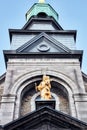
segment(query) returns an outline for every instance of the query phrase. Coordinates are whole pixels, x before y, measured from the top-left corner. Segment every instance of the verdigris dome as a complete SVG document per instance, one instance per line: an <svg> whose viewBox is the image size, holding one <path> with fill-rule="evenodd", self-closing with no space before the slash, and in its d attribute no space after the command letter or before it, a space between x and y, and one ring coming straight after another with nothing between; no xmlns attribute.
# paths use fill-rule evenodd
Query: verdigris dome
<svg viewBox="0 0 87 130"><path fill-rule="evenodd" d="M36 3L30 8L26 14L26 17L27 21L33 16L38 16L38 14L43 13L47 15L45 16L49 16L53 17L57 22L58 20L58 16L57 12L48 4L43 2L41 3Z"/></svg>

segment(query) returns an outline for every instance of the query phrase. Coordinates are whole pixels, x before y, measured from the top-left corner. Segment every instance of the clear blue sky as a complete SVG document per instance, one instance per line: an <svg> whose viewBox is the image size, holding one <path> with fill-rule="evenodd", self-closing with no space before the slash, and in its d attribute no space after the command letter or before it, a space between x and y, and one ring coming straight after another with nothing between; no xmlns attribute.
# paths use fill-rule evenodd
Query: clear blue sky
<svg viewBox="0 0 87 130"><path fill-rule="evenodd" d="M87 32L86 34L87 26L87 0L46 0L46 2L50 4L57 12L59 15L59 21L58 21L61 26L66 30L77 30L77 39L76 43L77 49L84 50L83 61L82 67L82 71L86 73L87 75ZM25 18L25 14L27 11L33 4L38 2L38 0L4 0L0 0L0 75L4 73L6 71L5 67L3 54L3 50L7 50L10 49L10 45L8 29L19 29L23 27L23 26L26 22Z"/></svg>

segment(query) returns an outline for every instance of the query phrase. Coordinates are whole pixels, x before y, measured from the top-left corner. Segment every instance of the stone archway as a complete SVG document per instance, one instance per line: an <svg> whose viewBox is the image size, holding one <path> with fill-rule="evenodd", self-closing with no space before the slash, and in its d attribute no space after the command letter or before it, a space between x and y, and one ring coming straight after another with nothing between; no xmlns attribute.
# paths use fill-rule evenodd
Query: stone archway
<svg viewBox="0 0 87 130"><path fill-rule="evenodd" d="M66 89L65 90L64 86L61 86L63 85L58 83L59 81L56 82L56 80L52 82L52 87L51 91L52 95L55 99L56 103L55 109L59 111L61 111L67 114L71 114L70 113L72 114L72 112L70 112L69 101L68 97L68 93ZM34 87L34 83L33 81L32 86L31 84L27 87L24 88L23 93L25 93L23 96L22 101L21 112L21 116L22 116L34 110L35 110L35 101L36 97L40 94L38 92L37 94ZM33 88L31 90L30 86L31 87ZM39 80L40 83L40 79L36 79Z"/></svg>
<svg viewBox="0 0 87 130"><path fill-rule="evenodd" d="M21 76L14 85L12 91L11 89L10 93L13 93L17 95L16 103L15 108L14 120L15 119L19 117L20 103L21 99L21 95L23 91L26 87L27 90L27 86L32 83L36 82L36 81L41 79L41 75L42 76L40 71L35 72L37 71L29 73L28 73ZM52 76L53 78L54 76L53 80L58 83L62 84L67 91L68 93L69 102L70 110L72 116L76 117L76 114L74 102L72 95L73 95L73 85L75 89L76 87L76 86L72 80L66 76L58 72L54 72L54 71L50 73L50 71L48 71L47 74L48 75ZM32 78L31 76L32 74Z"/></svg>
<svg viewBox="0 0 87 130"><path fill-rule="evenodd" d="M42 73L40 70L35 70L37 71L32 71L24 74L23 76L22 74L14 84L12 88L9 93L12 94L16 94L19 92L17 91L22 91L24 88L25 85L26 87L27 83L31 83L33 81L29 81L33 78L31 77L36 77L43 74ZM68 87L65 86L66 89L69 93L69 88L73 93L76 92L74 93L78 92L77 86L73 80L71 78L64 74L60 72L52 70L48 70L46 73L47 75L51 75L55 77L59 77L57 78L61 80L62 83L62 81L66 84L67 84ZM26 81L29 80L26 84L25 80ZM34 78L33 80L35 80Z"/></svg>

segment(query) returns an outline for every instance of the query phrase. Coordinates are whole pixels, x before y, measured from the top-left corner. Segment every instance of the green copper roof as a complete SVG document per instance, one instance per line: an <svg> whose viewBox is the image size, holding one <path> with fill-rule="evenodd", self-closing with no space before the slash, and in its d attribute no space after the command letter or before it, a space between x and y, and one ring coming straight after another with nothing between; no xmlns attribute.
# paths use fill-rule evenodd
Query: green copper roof
<svg viewBox="0 0 87 130"><path fill-rule="evenodd" d="M26 17L27 21L33 16L35 16L42 12L48 15L48 16L52 16L57 22L58 20L58 15L56 11L48 4L44 3L37 3L33 5L26 14Z"/></svg>

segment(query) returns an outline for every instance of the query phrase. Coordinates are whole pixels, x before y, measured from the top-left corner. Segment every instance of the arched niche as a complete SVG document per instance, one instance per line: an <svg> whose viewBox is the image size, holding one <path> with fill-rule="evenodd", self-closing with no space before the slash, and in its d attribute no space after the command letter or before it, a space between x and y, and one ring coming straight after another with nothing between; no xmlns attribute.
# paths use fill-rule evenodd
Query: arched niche
<svg viewBox="0 0 87 130"><path fill-rule="evenodd" d="M45 18L49 15L45 14L47 13L41 12L36 15L40 18Z"/></svg>
<svg viewBox="0 0 87 130"><path fill-rule="evenodd" d="M38 85L41 80L43 75L42 75L40 70L35 70L37 71L29 72L20 76L16 81L12 88L9 92L10 94L14 94L17 95L16 101L15 102L14 115L14 119L16 119L21 115L22 115L20 110L22 110L22 106L21 104L23 100L27 100L25 99L25 95L26 97L29 91L30 93L33 88L35 92L34 93L36 93L35 88L35 83L36 81ZM49 70L48 72L47 70L47 75L49 75L53 80L53 85L55 82L55 84L57 87L57 88L61 88L61 92L63 90L64 95L67 95L67 98L66 98L68 101L69 110L68 114L69 112L71 116L76 117L76 112L73 96L74 91L78 88L75 87L77 87L75 83L67 76L59 72L51 70ZM29 111L28 109L28 114L31 110L31 107ZM23 115L26 114L25 112ZM35 94L31 95L33 96ZM62 108L61 111L63 111ZM57 86L61 86L59 87Z"/></svg>
<svg viewBox="0 0 87 130"><path fill-rule="evenodd" d="M28 113L37 109L35 107L35 102L36 98L41 94L38 92L36 92L35 87L35 83L39 84L41 82L42 76L41 74L41 76L37 76L32 78L32 83L28 84L23 90L21 94L21 99L20 112L20 116L23 116ZM52 96L53 96L56 103L55 106L56 104L55 108L56 110L61 111L67 114L70 114L69 98L69 96L68 92L63 85L58 82L58 78L54 77L50 75L50 76L53 80L51 83L52 88L51 89ZM35 82L34 80L35 78Z"/></svg>

